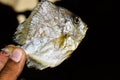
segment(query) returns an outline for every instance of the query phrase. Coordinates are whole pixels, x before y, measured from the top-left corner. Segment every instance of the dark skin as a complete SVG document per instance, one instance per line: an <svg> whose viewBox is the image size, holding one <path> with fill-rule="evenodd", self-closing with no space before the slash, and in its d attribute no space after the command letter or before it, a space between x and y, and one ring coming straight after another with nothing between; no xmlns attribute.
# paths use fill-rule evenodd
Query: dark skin
<svg viewBox="0 0 120 80"><path fill-rule="evenodd" d="M0 52L0 80L17 80L17 78L20 74L22 71L26 61L26 56L24 50L22 48L14 46L15 45L8 45L6 48L1 51Z"/></svg>

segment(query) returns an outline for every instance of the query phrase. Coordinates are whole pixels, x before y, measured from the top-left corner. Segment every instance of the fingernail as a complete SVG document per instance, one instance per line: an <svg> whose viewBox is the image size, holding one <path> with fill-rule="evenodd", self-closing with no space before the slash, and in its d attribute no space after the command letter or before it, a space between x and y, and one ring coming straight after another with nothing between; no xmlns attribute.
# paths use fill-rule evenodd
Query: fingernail
<svg viewBox="0 0 120 80"><path fill-rule="evenodd" d="M18 50L20 49L15 49L10 57L13 61L18 62L21 60L22 55L22 51Z"/></svg>
<svg viewBox="0 0 120 80"><path fill-rule="evenodd" d="M1 49L1 50L8 54L10 54L11 53L9 49L8 48L5 48Z"/></svg>
<svg viewBox="0 0 120 80"><path fill-rule="evenodd" d="M6 46L5 48L1 49L3 51L10 55L11 55L11 54L15 48L16 47L14 47L10 45Z"/></svg>

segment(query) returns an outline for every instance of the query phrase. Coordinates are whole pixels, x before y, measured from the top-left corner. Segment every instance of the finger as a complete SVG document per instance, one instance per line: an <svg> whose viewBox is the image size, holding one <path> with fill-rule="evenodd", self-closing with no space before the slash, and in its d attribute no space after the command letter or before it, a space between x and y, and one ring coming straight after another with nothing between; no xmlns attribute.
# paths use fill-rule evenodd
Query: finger
<svg viewBox="0 0 120 80"><path fill-rule="evenodd" d="M3 79L8 80L16 80L18 76L19 76L22 71L26 60L26 56L24 50L20 48L16 47L18 48L16 48L13 50L9 60L8 61L5 67L1 73L0 76L2 77L0 79L2 79L5 80ZM10 75L13 74L12 76Z"/></svg>
<svg viewBox="0 0 120 80"><path fill-rule="evenodd" d="M7 46L6 47L1 50L3 51L0 51L0 71L3 69L6 64L8 59L9 59L10 53L12 53L12 51L17 47L13 45L9 45Z"/></svg>
<svg viewBox="0 0 120 80"><path fill-rule="evenodd" d="M8 53L7 55L4 51L0 51L0 71L1 71L7 62L8 58Z"/></svg>

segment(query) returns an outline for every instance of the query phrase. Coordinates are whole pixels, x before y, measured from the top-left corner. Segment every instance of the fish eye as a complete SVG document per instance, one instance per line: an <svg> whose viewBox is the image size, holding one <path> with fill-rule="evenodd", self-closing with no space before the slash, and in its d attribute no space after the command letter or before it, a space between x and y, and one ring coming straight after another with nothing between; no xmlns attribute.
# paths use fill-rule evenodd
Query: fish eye
<svg viewBox="0 0 120 80"><path fill-rule="evenodd" d="M73 19L74 23L78 24L80 22L80 18L78 17L74 17L74 21Z"/></svg>

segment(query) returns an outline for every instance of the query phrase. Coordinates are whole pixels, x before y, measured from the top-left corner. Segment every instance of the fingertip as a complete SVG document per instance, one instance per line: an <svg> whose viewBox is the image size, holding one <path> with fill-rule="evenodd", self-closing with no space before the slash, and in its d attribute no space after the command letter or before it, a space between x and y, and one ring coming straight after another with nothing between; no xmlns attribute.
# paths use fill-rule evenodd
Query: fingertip
<svg viewBox="0 0 120 80"><path fill-rule="evenodd" d="M9 45L7 46L1 50L5 52L10 56L10 59L16 62L18 62L22 59L26 58L26 53L25 52L21 47L12 45Z"/></svg>

